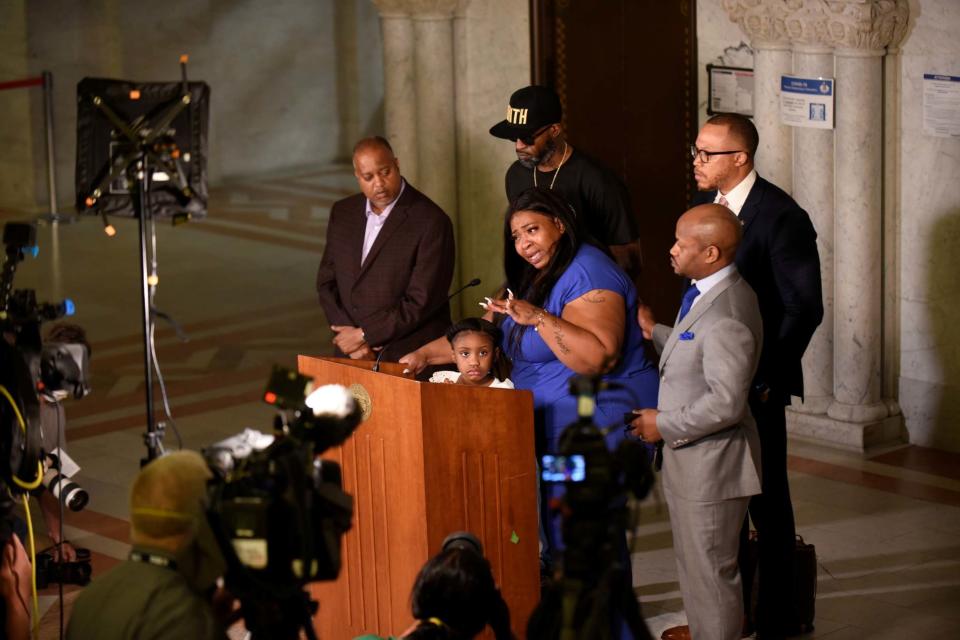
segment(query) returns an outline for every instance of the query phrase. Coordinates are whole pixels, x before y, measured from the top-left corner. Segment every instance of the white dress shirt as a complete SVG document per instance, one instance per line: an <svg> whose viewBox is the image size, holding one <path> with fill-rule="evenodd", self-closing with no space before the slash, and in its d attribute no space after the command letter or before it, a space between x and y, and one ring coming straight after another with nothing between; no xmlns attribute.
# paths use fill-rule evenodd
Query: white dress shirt
<svg viewBox="0 0 960 640"><path fill-rule="evenodd" d="M698 289L699 293L694 299L691 305L691 309L700 301L709 290L729 275L737 270L734 263L731 263L712 274L702 279L692 281Z"/></svg>
<svg viewBox="0 0 960 640"><path fill-rule="evenodd" d="M361 259L361 265L363 264L393 208L401 196L405 187L405 181L402 179L400 190L396 198L383 208L382 212L378 214L373 211L369 199L366 200L366 206L365 210L366 220L366 224Z"/></svg>
<svg viewBox="0 0 960 640"><path fill-rule="evenodd" d="M749 194L757 179L757 172L753 168L746 177L732 189L727 193L723 195L718 188L714 203L718 203L721 196L726 198L730 210L739 217L743 206Z"/></svg>

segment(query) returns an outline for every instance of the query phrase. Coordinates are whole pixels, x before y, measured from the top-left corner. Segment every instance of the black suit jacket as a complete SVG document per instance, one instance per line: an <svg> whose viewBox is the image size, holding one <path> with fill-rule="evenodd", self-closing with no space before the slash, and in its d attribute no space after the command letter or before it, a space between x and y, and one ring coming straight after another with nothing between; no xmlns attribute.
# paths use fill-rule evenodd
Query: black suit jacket
<svg viewBox="0 0 960 640"><path fill-rule="evenodd" d="M823 316L821 272L816 240L817 235L807 213L784 191L758 175L739 215L743 225L743 236L735 259L738 270L757 294L763 321L764 334L762 352L754 384L764 384L781 393L789 403L789 395L804 396L801 358ZM713 191L703 195L702 202L712 202L717 194Z"/></svg>
<svg viewBox="0 0 960 640"><path fill-rule="evenodd" d="M366 223L364 194L357 194L336 202L332 207L327 229L326 244L317 277L317 292L329 323L362 327L369 345L388 347L383 359L394 360L444 334L451 323L449 305L444 303L452 280L455 253L452 224L448 216L427 197L407 183L402 193L361 266L361 257Z"/></svg>

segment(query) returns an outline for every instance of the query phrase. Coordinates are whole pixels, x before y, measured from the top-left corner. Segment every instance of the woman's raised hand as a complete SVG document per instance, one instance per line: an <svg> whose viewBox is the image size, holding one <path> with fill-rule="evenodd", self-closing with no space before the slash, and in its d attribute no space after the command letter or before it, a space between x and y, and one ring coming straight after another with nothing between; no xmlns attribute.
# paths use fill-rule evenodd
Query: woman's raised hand
<svg viewBox="0 0 960 640"><path fill-rule="evenodd" d="M508 297L504 299L486 298L485 308L490 311L503 314L508 315L519 325L533 325L538 323L541 309L524 300L518 299L513 296L512 292L508 289Z"/></svg>

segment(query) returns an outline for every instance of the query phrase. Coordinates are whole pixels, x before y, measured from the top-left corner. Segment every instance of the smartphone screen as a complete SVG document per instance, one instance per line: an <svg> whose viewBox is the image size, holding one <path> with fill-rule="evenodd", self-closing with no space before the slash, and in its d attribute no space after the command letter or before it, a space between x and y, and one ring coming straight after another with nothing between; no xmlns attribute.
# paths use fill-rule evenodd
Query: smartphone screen
<svg viewBox="0 0 960 640"><path fill-rule="evenodd" d="M585 458L581 455L562 456L548 455L542 456L542 463L541 467L542 471L541 477L544 482L582 482L585 478Z"/></svg>

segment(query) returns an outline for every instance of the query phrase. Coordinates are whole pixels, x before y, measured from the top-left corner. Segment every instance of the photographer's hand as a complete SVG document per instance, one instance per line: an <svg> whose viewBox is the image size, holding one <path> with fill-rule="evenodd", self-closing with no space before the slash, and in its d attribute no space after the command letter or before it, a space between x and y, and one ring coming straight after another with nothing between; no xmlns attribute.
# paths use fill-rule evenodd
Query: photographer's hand
<svg viewBox="0 0 960 640"><path fill-rule="evenodd" d="M28 638L30 631L30 612L28 604L30 596L31 566L25 550L16 534L12 534L0 553L0 593L6 607L6 628L0 628L0 634L5 633L4 637L19 638Z"/></svg>
<svg viewBox="0 0 960 640"><path fill-rule="evenodd" d="M51 554L55 562L61 563L66 562L75 562L77 559L77 552L70 542L64 541L58 544L55 540L54 545L51 549Z"/></svg>
<svg viewBox="0 0 960 640"><path fill-rule="evenodd" d="M74 562L77 557L76 551L70 543L65 541L58 545L61 541L60 534L62 527L59 500L45 489L38 497L42 517L46 526L48 536L53 544L51 554L56 562Z"/></svg>

